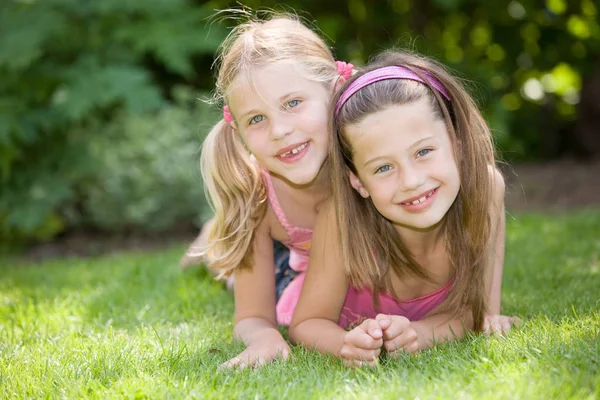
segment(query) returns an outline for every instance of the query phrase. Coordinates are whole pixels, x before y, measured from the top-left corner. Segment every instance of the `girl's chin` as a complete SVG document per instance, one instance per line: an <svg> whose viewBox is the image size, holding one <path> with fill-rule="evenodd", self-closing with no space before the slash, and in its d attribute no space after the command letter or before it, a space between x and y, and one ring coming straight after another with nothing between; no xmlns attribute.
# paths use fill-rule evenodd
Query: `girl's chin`
<svg viewBox="0 0 600 400"><path fill-rule="evenodd" d="M305 186L310 185L316 181L319 172L310 174L311 173L294 174L286 174L283 178L287 180L291 184L295 186Z"/></svg>
<svg viewBox="0 0 600 400"><path fill-rule="evenodd" d="M303 167L295 168L292 170L283 170L279 169L270 170L270 174L278 176L281 180L282 179L296 186L302 186L311 184L315 182L319 175L320 169L312 166L301 166Z"/></svg>

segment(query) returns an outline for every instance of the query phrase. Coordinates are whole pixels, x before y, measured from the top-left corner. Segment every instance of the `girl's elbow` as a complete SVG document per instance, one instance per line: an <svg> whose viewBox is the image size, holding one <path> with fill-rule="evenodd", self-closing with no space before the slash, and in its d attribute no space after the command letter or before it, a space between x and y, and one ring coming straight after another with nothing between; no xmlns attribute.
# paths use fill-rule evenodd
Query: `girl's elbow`
<svg viewBox="0 0 600 400"><path fill-rule="evenodd" d="M290 341L295 345L301 344L305 344L310 341L311 333L315 331L312 322L311 324L312 318L303 319L299 319L293 318L288 330Z"/></svg>
<svg viewBox="0 0 600 400"><path fill-rule="evenodd" d="M301 328L300 326L302 322L292 319L292 322L290 323L288 332L289 334L290 342L295 345L300 343L301 341Z"/></svg>

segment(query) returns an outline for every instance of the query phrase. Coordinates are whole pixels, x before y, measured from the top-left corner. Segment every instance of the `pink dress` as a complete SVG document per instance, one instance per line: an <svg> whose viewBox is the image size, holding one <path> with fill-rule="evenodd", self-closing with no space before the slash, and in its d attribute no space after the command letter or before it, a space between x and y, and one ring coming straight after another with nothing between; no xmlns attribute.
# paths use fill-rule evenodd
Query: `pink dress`
<svg viewBox="0 0 600 400"><path fill-rule="evenodd" d="M312 237L312 229L308 229L294 226L289 223L280 205L274 190L270 174L264 169L262 169L270 204L279 222L285 230L290 240L281 242L290 250L289 264L290 268L295 271L301 273L293 279L283 291L276 306L278 324L283 325L289 325L291 321L294 310L297 304L308 263Z"/></svg>
<svg viewBox="0 0 600 400"><path fill-rule="evenodd" d="M338 324L345 328L360 324L364 319L373 318L380 313L403 316L411 320L419 320L442 303L445 299L452 285L453 279L444 286L431 294L411 300L399 302L386 292L379 295L380 307L376 310L373 304L371 290L365 289L349 288ZM283 291L276 306L277 320L279 325L289 325L299 298L308 265L312 236L312 230L291 225L284 214L274 190L270 174L263 168L263 175L266 186L270 204L279 222L288 234L289 240L282 242L290 251L289 264L291 269L299 273L288 285Z"/></svg>
<svg viewBox="0 0 600 400"><path fill-rule="evenodd" d="M353 287L349 288L339 321L339 325L345 328L356 326L366 319L375 318L378 313L403 316L412 321L420 320L424 317L431 311L442 304L452 286L454 279L451 279L447 284L434 292L414 299L403 301L398 301L394 297L387 293L379 293L379 308L375 309L373 302L373 296L371 291L367 289L357 289Z"/></svg>

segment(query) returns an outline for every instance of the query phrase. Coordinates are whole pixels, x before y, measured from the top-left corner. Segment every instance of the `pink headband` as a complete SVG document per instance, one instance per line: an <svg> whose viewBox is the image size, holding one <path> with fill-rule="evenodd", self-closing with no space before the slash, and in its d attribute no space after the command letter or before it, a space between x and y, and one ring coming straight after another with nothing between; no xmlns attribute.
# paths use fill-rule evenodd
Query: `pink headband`
<svg viewBox="0 0 600 400"><path fill-rule="evenodd" d="M353 64L342 61L336 61L335 63L338 74L347 80L351 76L354 68ZM233 118L229 108L226 104L223 108L223 118L225 122L229 123L233 122Z"/></svg>
<svg viewBox="0 0 600 400"><path fill-rule="evenodd" d="M334 115L336 117L342 107L348 100L351 97L363 88L373 83L390 79L407 79L417 81L422 83L426 83L421 77L411 70L403 66L389 66L376 69L368 72L358 78L350 84L339 98L335 108ZM428 80L426 81L450 102L450 97L442 83L431 74L426 71L418 71Z"/></svg>

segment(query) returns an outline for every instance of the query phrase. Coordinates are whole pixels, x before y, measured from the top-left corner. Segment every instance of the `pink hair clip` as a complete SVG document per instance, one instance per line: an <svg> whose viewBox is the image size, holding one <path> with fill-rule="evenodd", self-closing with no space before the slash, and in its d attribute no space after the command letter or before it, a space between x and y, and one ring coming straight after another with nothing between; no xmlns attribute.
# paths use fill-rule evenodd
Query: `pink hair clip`
<svg viewBox="0 0 600 400"><path fill-rule="evenodd" d="M351 77L354 68L353 64L344 62L345 61L336 61L336 67L338 74L346 79L347 79Z"/></svg>
<svg viewBox="0 0 600 400"><path fill-rule="evenodd" d="M225 122L229 123L233 122L233 118L230 111L229 107L226 105L224 106L223 107L223 118L225 121Z"/></svg>

